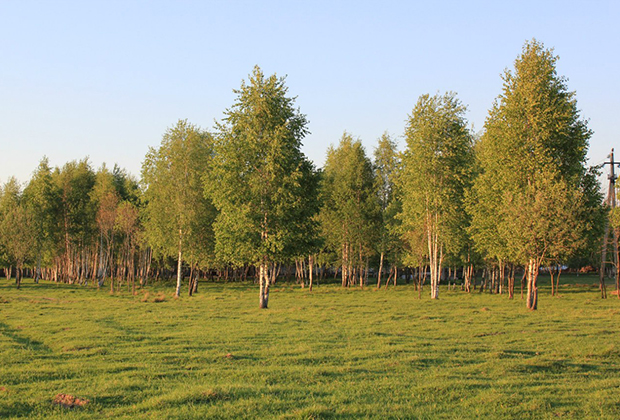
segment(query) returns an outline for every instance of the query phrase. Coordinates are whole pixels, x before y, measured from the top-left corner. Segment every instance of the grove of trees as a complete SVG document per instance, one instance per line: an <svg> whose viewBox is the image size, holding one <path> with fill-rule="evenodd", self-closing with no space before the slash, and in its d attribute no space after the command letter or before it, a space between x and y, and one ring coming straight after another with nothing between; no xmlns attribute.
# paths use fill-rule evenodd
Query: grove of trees
<svg viewBox="0 0 620 420"><path fill-rule="evenodd" d="M270 288L280 276L294 276L302 285L340 274L343 287L365 287L375 275L378 288L396 283L401 276L413 281L420 295L428 276L431 298L438 299L441 280L453 284L459 276L464 292L476 290L514 295L515 277L521 275L527 309L538 308L538 272L544 266L553 274L564 266L597 265L607 213L597 180L598 169L586 166L586 154L592 133L577 109L576 97L556 70L557 56L537 40L526 42L512 69L503 73L503 88L489 111L482 134L473 133L465 119L466 107L453 92L420 96L404 126L405 149L399 152L395 141L386 133L378 141L371 158L358 139L345 131L339 142L328 149L324 167L317 170L301 150L302 142L308 131L308 121L288 92L284 77L268 76L257 66L236 92L236 100L210 132L181 119L164 133L159 147L148 149L139 181L119 167L93 169L87 159L52 168L45 156L24 188L13 177L0 187L0 262L7 280L14 275L18 288L27 270L33 279L104 286L107 282L112 293L123 286L133 291L155 279L176 277L175 295L179 297L186 277L189 295L198 291L198 279L254 279L259 287L259 307L268 308Z"/></svg>

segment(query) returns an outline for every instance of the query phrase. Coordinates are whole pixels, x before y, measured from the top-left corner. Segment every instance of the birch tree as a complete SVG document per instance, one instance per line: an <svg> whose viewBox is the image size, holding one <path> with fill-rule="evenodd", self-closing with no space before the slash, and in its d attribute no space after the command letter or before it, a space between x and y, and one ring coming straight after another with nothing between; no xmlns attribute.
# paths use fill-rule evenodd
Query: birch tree
<svg viewBox="0 0 620 420"><path fill-rule="evenodd" d="M213 205L203 194L202 176L209 165L212 151L211 136L185 120L179 120L175 126L167 130L158 149L150 148L142 167L142 186L144 193L144 222L148 243L161 255L177 258L177 279L175 296L180 296L183 269L184 253L190 249L202 247L206 250L212 249L213 244L209 233L214 215Z"/></svg>
<svg viewBox="0 0 620 420"><path fill-rule="evenodd" d="M480 249L499 255L506 255L525 267L527 272L527 309L536 310L538 300L538 287L537 282L539 267L547 260L571 253L583 246L583 241L600 211L600 194L591 188L592 175L586 166L586 154L591 133L578 111L574 92L568 90L565 77L558 76L556 69L557 57L539 41L533 40L525 43L521 54L516 60L512 71L507 70L503 75L504 87L487 117L478 155L480 174L474 182L471 207L473 236Z"/></svg>
<svg viewBox="0 0 620 420"><path fill-rule="evenodd" d="M34 235L36 259L36 267L34 275L36 283L42 276L41 270L42 266L50 266L56 253L55 249L59 239L58 220L60 205L58 190L53 183L52 173L52 169L49 165L49 160L45 156L40 162L24 191L23 197L25 206L32 219Z"/></svg>
<svg viewBox="0 0 620 420"><path fill-rule="evenodd" d="M377 194L380 214L380 221L378 225L379 232L378 235L377 247L380 257L377 284L377 288L380 288L383 270L385 255L392 253L389 259L392 265L396 265L396 251L399 247L399 241L396 235L394 234L396 221L395 216L400 209L400 203L395 200L395 195L394 184L400 162L399 159L395 141L386 133L381 136L374 152L374 159L375 189Z"/></svg>
<svg viewBox="0 0 620 420"><path fill-rule="evenodd" d="M328 246L339 256L342 269L342 287L355 284L364 285L367 258L373 254L376 240L380 235L378 231L380 212L372 163L366 154L361 142L354 139L349 133L344 133L337 147L332 147L328 149L321 187L321 196L322 208L319 216L321 223L323 236L326 238Z"/></svg>
<svg viewBox="0 0 620 420"><path fill-rule="evenodd" d="M70 283L83 281L88 269L88 256L85 250L91 245L95 231L95 221L96 209L90 197L95 184L95 175L87 159L68 162L61 168L57 168L53 173L52 178L59 195L59 215L58 219L62 250L64 254L58 261L59 270L63 280Z"/></svg>
<svg viewBox="0 0 620 420"><path fill-rule="evenodd" d="M219 213L214 225L216 242L215 247L218 258L227 263L239 266L252 263L258 268L259 280L259 308L268 308L270 285L275 281L278 263L296 256L297 250L295 241L312 214L299 210L317 197L304 197L304 185L311 172L306 169L311 166L301 150L302 140L308 132L306 116L294 107L295 98L289 97L285 80L274 75L266 76L257 65L247 81L243 81L240 88L234 91L237 97L232 107L226 110L223 121L216 126L218 131L212 168L206 175L205 194L212 199Z"/></svg>
<svg viewBox="0 0 620 420"><path fill-rule="evenodd" d="M438 298L442 266L446 253L458 251L463 241L461 236L465 222L465 215L463 206L464 194L470 179L472 156L472 136L467 128L464 116L465 108L452 92L441 96L424 95L420 97L409 118L405 133L407 148L403 155L403 167L399 178L402 207L402 211L399 216L402 222L403 239L416 238L415 230L423 231L426 243L430 268L431 298Z"/></svg>
<svg viewBox="0 0 620 420"><path fill-rule="evenodd" d="M34 244L34 232L32 218L23 204L21 188L15 178L10 178L0 190L0 242L7 258L9 265L7 270L11 270L11 264L15 264L16 274L16 285L18 289L20 288L23 272L24 263L33 256Z"/></svg>
<svg viewBox="0 0 620 420"><path fill-rule="evenodd" d="M112 276L113 263L114 227L117 207L120 199L114 184L114 177L104 165L96 174L96 179L95 186L92 193L92 199L96 207L96 224L99 235L98 254L98 269L96 275L98 278L98 286L101 287L108 273ZM114 282L112 278L110 285L110 292L114 293Z"/></svg>

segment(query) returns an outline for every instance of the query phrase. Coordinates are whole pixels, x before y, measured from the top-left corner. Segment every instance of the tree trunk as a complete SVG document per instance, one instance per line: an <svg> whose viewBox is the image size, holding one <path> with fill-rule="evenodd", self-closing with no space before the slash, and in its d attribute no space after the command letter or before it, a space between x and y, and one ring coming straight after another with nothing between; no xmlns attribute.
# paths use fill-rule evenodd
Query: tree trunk
<svg viewBox="0 0 620 420"><path fill-rule="evenodd" d="M378 274L378 279L376 288L377 290L380 289L381 279L382 272L383 268L384 252L381 252L380 257L380 262Z"/></svg>
<svg viewBox="0 0 620 420"><path fill-rule="evenodd" d="M386 281L385 289L387 290L389 286L391 279L392 281L393 271L393 267L390 267L388 277Z"/></svg>
<svg viewBox="0 0 620 420"><path fill-rule="evenodd" d="M177 282L175 294L175 297L180 297L181 288L182 272L182 229L179 229L179 245L178 252L177 275Z"/></svg>
<svg viewBox="0 0 620 420"><path fill-rule="evenodd" d="M135 248L131 247L130 253L130 257L128 271L129 269L129 275L131 279L132 295L136 295L136 291L135 272Z"/></svg>
<svg viewBox="0 0 620 420"><path fill-rule="evenodd" d="M348 282L348 248L346 243L344 243L343 245L342 270L342 287L346 287Z"/></svg>
<svg viewBox="0 0 620 420"><path fill-rule="evenodd" d="M439 295L439 284L441 276L443 254L441 245L439 243L439 235L437 230L438 224L438 214L433 215L429 214L427 216L427 227L428 233L427 233L429 256L429 260L431 280L431 299L438 299Z"/></svg>
<svg viewBox="0 0 620 420"><path fill-rule="evenodd" d="M16 266L16 288L19 289L20 289L22 277L22 268L20 264Z"/></svg>
<svg viewBox="0 0 620 420"><path fill-rule="evenodd" d="M499 267L499 294L501 295L503 292L505 281L505 265L504 261L500 260Z"/></svg>
<svg viewBox="0 0 620 420"><path fill-rule="evenodd" d="M309 291L311 292L313 288L313 279L314 263L314 259L313 255L309 255L308 260L309 274Z"/></svg>
<svg viewBox="0 0 620 420"><path fill-rule="evenodd" d="M269 286L268 269L267 258L266 256L262 258L259 269L259 282L260 286L259 299L259 308L264 309L268 309L268 300Z"/></svg>
<svg viewBox="0 0 620 420"><path fill-rule="evenodd" d="M526 305L528 309L533 310L537 310L537 299L538 295L537 290L538 265L536 259L530 258L528 263L527 278L527 294Z"/></svg>
<svg viewBox="0 0 620 420"><path fill-rule="evenodd" d="M37 285L41 276L41 251L39 248L37 255L37 265L34 278L34 281Z"/></svg>
<svg viewBox="0 0 620 420"><path fill-rule="evenodd" d="M188 295L191 296L192 296L193 292L194 272L194 266L193 262L190 266L190 273L188 285Z"/></svg>

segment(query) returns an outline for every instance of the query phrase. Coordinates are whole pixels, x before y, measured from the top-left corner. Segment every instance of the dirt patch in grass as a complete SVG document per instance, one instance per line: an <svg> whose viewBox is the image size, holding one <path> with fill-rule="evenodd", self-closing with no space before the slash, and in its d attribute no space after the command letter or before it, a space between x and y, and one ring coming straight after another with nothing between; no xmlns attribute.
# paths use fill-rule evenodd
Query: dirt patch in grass
<svg viewBox="0 0 620 420"><path fill-rule="evenodd" d="M69 394L59 393L54 398L53 403L67 408L82 407L86 406L89 402L89 400L85 399L76 398L76 397Z"/></svg>

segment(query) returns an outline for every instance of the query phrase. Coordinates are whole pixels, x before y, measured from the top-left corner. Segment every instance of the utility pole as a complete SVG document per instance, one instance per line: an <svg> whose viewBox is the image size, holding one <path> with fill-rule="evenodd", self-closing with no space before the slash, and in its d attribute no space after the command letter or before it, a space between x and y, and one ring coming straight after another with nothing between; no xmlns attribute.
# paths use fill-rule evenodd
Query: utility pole
<svg viewBox="0 0 620 420"><path fill-rule="evenodd" d="M613 241L613 270L616 282L616 292L620 299L620 271L618 265L619 261L618 236L616 229L610 227L608 216L605 221L605 232L602 246L601 265L599 273L601 296L603 299L607 298L605 279L605 269L607 252L609 245L609 235L611 230ZM615 174L615 166L620 163L614 160L614 149L612 148L611 153L608 157L610 160L602 165L610 165L610 173L608 177L609 181L607 197L605 203L611 211L616 208L615 182L617 178Z"/></svg>

